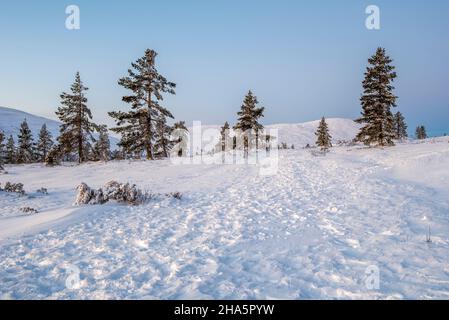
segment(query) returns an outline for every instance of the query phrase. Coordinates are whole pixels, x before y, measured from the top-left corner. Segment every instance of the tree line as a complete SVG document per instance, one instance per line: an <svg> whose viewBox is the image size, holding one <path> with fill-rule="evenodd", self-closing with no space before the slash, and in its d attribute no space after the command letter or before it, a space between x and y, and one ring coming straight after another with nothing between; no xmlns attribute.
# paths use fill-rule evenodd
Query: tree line
<svg viewBox="0 0 449 320"><path fill-rule="evenodd" d="M122 101L130 106L126 111L112 111L107 114L114 119L116 126L109 130L120 135L119 150L111 152L107 126L94 123L86 95L88 89L84 84L78 71L69 92L63 92L60 96L60 105L55 113L61 122L59 136L54 140L44 123L39 133L38 140L34 141L33 136L25 118L21 125L16 144L13 136L6 137L0 130L0 163L21 163L44 162L51 165L64 161L106 161L110 159L144 158L151 160L168 157L173 147L183 141L188 132L184 121L177 122L170 126L166 121L175 117L163 104L164 94L175 94L176 84L168 80L158 72L155 64L157 53L153 50L147 49L143 57L132 63L126 75L118 80L118 84L128 90L129 94L122 97ZM375 54L367 60L369 64L364 74L363 93L360 99L362 110L361 117L354 121L363 125L354 140L365 144L384 147L394 145L394 140L402 140L407 138L407 125L401 112L392 113L392 108L397 107L393 83L397 76L391 59L384 48L378 48ZM247 155L249 149L270 148L270 135L260 135L264 128L260 121L264 114L265 107L260 107L257 97L250 90L244 99L239 112L237 123L232 127L236 133L232 138L229 132L231 128L227 121L221 128L221 139L215 151L225 151L231 149L243 149ZM324 116L320 121L316 134L317 138L316 145L325 151L332 147L332 138ZM421 125L416 128L416 139L427 139L426 128ZM177 155L182 156L186 154L187 145L178 150Z"/></svg>
<svg viewBox="0 0 449 320"><path fill-rule="evenodd" d="M63 92L60 96L60 105L57 110L56 114L61 123L58 137L54 140L44 124L42 128L37 142L34 141L32 134L25 119L20 128L17 146L11 134L4 144L5 135L0 131L0 163L19 164L23 163L42 162L53 165L63 161L77 161L81 163L88 161L106 161L110 159L139 158L144 156L148 159L167 157L172 147L180 139L172 140L171 133L175 130L187 131L184 121L180 121L171 126L167 125L167 119L174 119L173 114L161 104L164 94L175 94L176 84L169 81L156 70L155 63L157 53L153 50L147 49L144 56L132 64L127 76L119 79L118 84L131 91L129 95L123 97L122 101L130 105L130 110L125 111L109 112L110 116L115 120L116 126L110 130L120 134L121 138L118 144L120 150L111 152L107 126L94 123L86 94L89 89L84 84L78 71L75 75L75 79L68 92Z"/></svg>

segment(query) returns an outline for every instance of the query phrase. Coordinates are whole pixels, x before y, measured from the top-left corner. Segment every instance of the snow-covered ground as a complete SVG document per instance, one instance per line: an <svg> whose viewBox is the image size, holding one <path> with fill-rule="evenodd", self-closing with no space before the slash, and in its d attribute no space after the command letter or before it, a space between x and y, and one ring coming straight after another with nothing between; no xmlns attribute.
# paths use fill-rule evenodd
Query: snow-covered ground
<svg viewBox="0 0 449 320"><path fill-rule="evenodd" d="M392 298L449 298L449 146L447 138L438 138L421 143L413 142L386 149L369 149L361 147L336 147L325 157L316 157L304 149L279 151L279 172L273 176L261 176L256 165L174 165L168 161L127 161L48 168L39 165L7 166L9 174L0 176L2 186L7 181L24 183L28 195L22 197L0 191L0 298L89 298L170 298L174 299L207 298L233 299ZM183 193L181 201L171 198L157 199L140 206L127 206L110 203L102 206L73 206L76 186L81 182L97 188L112 179L124 182L129 181L145 189L160 193L179 191ZM379 270L379 289L366 284L367 270ZM39 214L26 216L18 210L24 206L39 209ZM79 270L79 287L67 285L67 280L75 274ZM33 192L42 187L48 188L49 196ZM426 232L431 229L431 243L426 242Z"/></svg>

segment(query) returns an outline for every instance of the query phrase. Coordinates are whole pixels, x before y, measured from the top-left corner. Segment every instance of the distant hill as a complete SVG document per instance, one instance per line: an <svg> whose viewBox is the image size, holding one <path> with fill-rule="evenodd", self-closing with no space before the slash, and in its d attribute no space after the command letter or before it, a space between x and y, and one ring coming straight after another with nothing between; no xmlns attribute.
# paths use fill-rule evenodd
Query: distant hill
<svg viewBox="0 0 449 320"><path fill-rule="evenodd" d="M297 147L305 147L307 144L314 145L317 138L315 134L320 120L319 120L309 122L293 124L278 124L265 126L268 129L278 129L280 142L286 142L289 146L293 144ZM335 143L339 141L350 141L355 138L361 126L350 119L338 118L330 118L325 120L329 126L329 130L332 137L332 141Z"/></svg>
<svg viewBox="0 0 449 320"><path fill-rule="evenodd" d="M59 122L42 117L33 115L32 114L15 109L3 107L0 107L0 129L4 132L6 136L13 135L15 139L19 132L21 124L25 118L35 138L38 134L41 128L44 123L47 125L47 129L52 133L53 137L57 137L59 133Z"/></svg>
<svg viewBox="0 0 449 320"><path fill-rule="evenodd" d="M320 120L302 123L265 125L265 127L268 131L271 129L278 129L278 143L286 142L289 147L293 145L298 148L306 146L307 144L314 145L316 141L315 133L318 127ZM325 120L328 123L331 136L334 143L341 141L350 141L355 138L361 126L350 119L338 118L330 118ZM203 132L207 129L216 129L220 130L220 125L203 125L202 128ZM189 127L190 132L193 131Z"/></svg>
<svg viewBox="0 0 449 320"><path fill-rule="evenodd" d="M15 140L17 141L17 136L19 132L20 128L20 124L26 119L34 138L37 139L38 134L41 128L44 123L48 126L47 127L55 139L59 134L59 128L60 124L58 121L52 120L47 118L34 115L26 112L15 109L4 107L0 107L0 129L4 132L7 137L12 134ZM110 136L111 147L112 149L116 148L118 141L116 138Z"/></svg>
<svg viewBox="0 0 449 320"><path fill-rule="evenodd" d="M15 139L19 131L21 122L26 118L35 139L36 138L42 125L45 123L48 129L55 138L59 135L59 122L46 118L38 116L12 108L0 107L0 128L8 137L11 133ZM307 144L314 145L316 140L315 132L318 126L319 120L301 123L267 125L266 129L278 129L279 143L284 142L290 146L293 145L298 148L306 146ZM350 119L336 118L325 119L329 125L331 135L334 143L342 140L351 141L356 135L360 126ZM203 131L212 128L220 130L220 125L202 125ZM110 136L111 143L111 147L115 148L118 142L117 138Z"/></svg>

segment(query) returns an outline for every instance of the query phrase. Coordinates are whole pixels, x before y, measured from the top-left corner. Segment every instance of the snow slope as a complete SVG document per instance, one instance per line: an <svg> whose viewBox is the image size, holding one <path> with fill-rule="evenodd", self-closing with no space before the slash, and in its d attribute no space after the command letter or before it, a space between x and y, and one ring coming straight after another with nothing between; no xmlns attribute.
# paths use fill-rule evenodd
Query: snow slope
<svg viewBox="0 0 449 320"><path fill-rule="evenodd" d="M438 298L449 299L449 161L449 145L447 139L440 138L418 143L408 143L385 149L369 149L361 147L338 147L325 157L314 157L309 151L300 149L280 151L279 172L274 176L260 176L255 165L174 165L167 161L127 161L49 168L33 165L6 167L11 174L0 176L0 181L23 182L31 196L21 197L0 192L0 297L16 299L29 298L86 298L187 299L196 298L245 299L386 298L399 299ZM141 206L111 205L74 207L75 188L82 180L93 187L99 187L111 179L130 181L155 192L181 191L184 195L182 200L160 199ZM366 271L373 266L379 269L380 289L366 287ZM70 289L65 285L73 266L80 270L80 288ZM20 216L19 208L24 206L36 207L41 212L33 216ZM41 187L48 187L50 194L45 196L32 192ZM429 226L431 230L431 244L425 241Z"/></svg>
<svg viewBox="0 0 449 320"><path fill-rule="evenodd" d="M17 136L20 130L20 126L24 119L26 119L30 129L32 131L34 139L37 139L40 130L43 124L47 124L47 128L51 133L54 139L59 136L59 129L60 123L56 121L46 118L38 116L12 108L0 107L0 130L4 132L6 136L12 135L17 143ZM111 148L114 149L116 148L118 142L117 138L110 136Z"/></svg>
<svg viewBox="0 0 449 320"><path fill-rule="evenodd" d="M36 138L44 122L47 126L47 128L51 133L56 138L59 134L59 122L42 117L36 116L29 113L25 112L15 109L3 107L0 107L0 129L8 136L12 134L15 139L19 133L20 129L20 124L26 119L31 131Z"/></svg>

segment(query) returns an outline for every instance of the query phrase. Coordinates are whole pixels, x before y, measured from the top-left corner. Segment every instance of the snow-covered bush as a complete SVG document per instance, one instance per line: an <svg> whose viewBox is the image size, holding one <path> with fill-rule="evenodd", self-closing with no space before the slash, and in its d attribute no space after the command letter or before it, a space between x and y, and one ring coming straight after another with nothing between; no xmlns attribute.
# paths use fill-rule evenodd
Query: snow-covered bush
<svg viewBox="0 0 449 320"><path fill-rule="evenodd" d="M136 185L132 185L128 183L122 184L115 181L111 181L104 185L104 187L97 190L92 189L84 183L80 184L77 188L78 193L75 202L76 205L85 204L103 204L111 200L123 203L134 205L142 204L145 201L151 197L151 195L141 191Z"/></svg>
<svg viewBox="0 0 449 320"><path fill-rule="evenodd" d="M103 204L109 201L114 201L131 205L138 205L155 198L159 197L163 198L163 196L180 200L182 199L182 194L179 192L174 192L165 194L155 194L143 191L133 184L127 183L121 183L114 181L110 181L101 188L97 190L90 188L86 183L81 183L77 188L77 195L75 201L75 205L92 204L90 205Z"/></svg>
<svg viewBox="0 0 449 320"><path fill-rule="evenodd" d="M174 192L166 194L166 196L171 197L175 199L180 200L182 199L182 193L178 192Z"/></svg>
<svg viewBox="0 0 449 320"><path fill-rule="evenodd" d="M42 188L39 189L35 192L40 193L46 195L48 195L48 191L47 189L42 187Z"/></svg>
<svg viewBox="0 0 449 320"><path fill-rule="evenodd" d="M3 189L0 185L0 191L3 191L13 193L17 193L24 196L25 192L23 188L24 187L22 183L15 183L7 182L6 181L5 186Z"/></svg>
<svg viewBox="0 0 449 320"><path fill-rule="evenodd" d="M21 209L20 207L20 211L24 213L35 214L39 212L35 209L30 207L22 207Z"/></svg>
<svg viewBox="0 0 449 320"><path fill-rule="evenodd" d="M121 184L115 181L111 181L104 186L104 190L100 189L99 190L102 194L102 199L100 197L99 201L103 200L105 202L110 200L114 200L116 201L130 204L135 205L143 203L147 199L147 195L139 189L138 189L136 185L132 185L128 183L124 184Z"/></svg>
<svg viewBox="0 0 449 320"><path fill-rule="evenodd" d="M84 204L88 204L91 200L93 198L93 194L94 192L87 184L83 183L81 183L77 188L77 195L75 200L75 204L77 205Z"/></svg>

